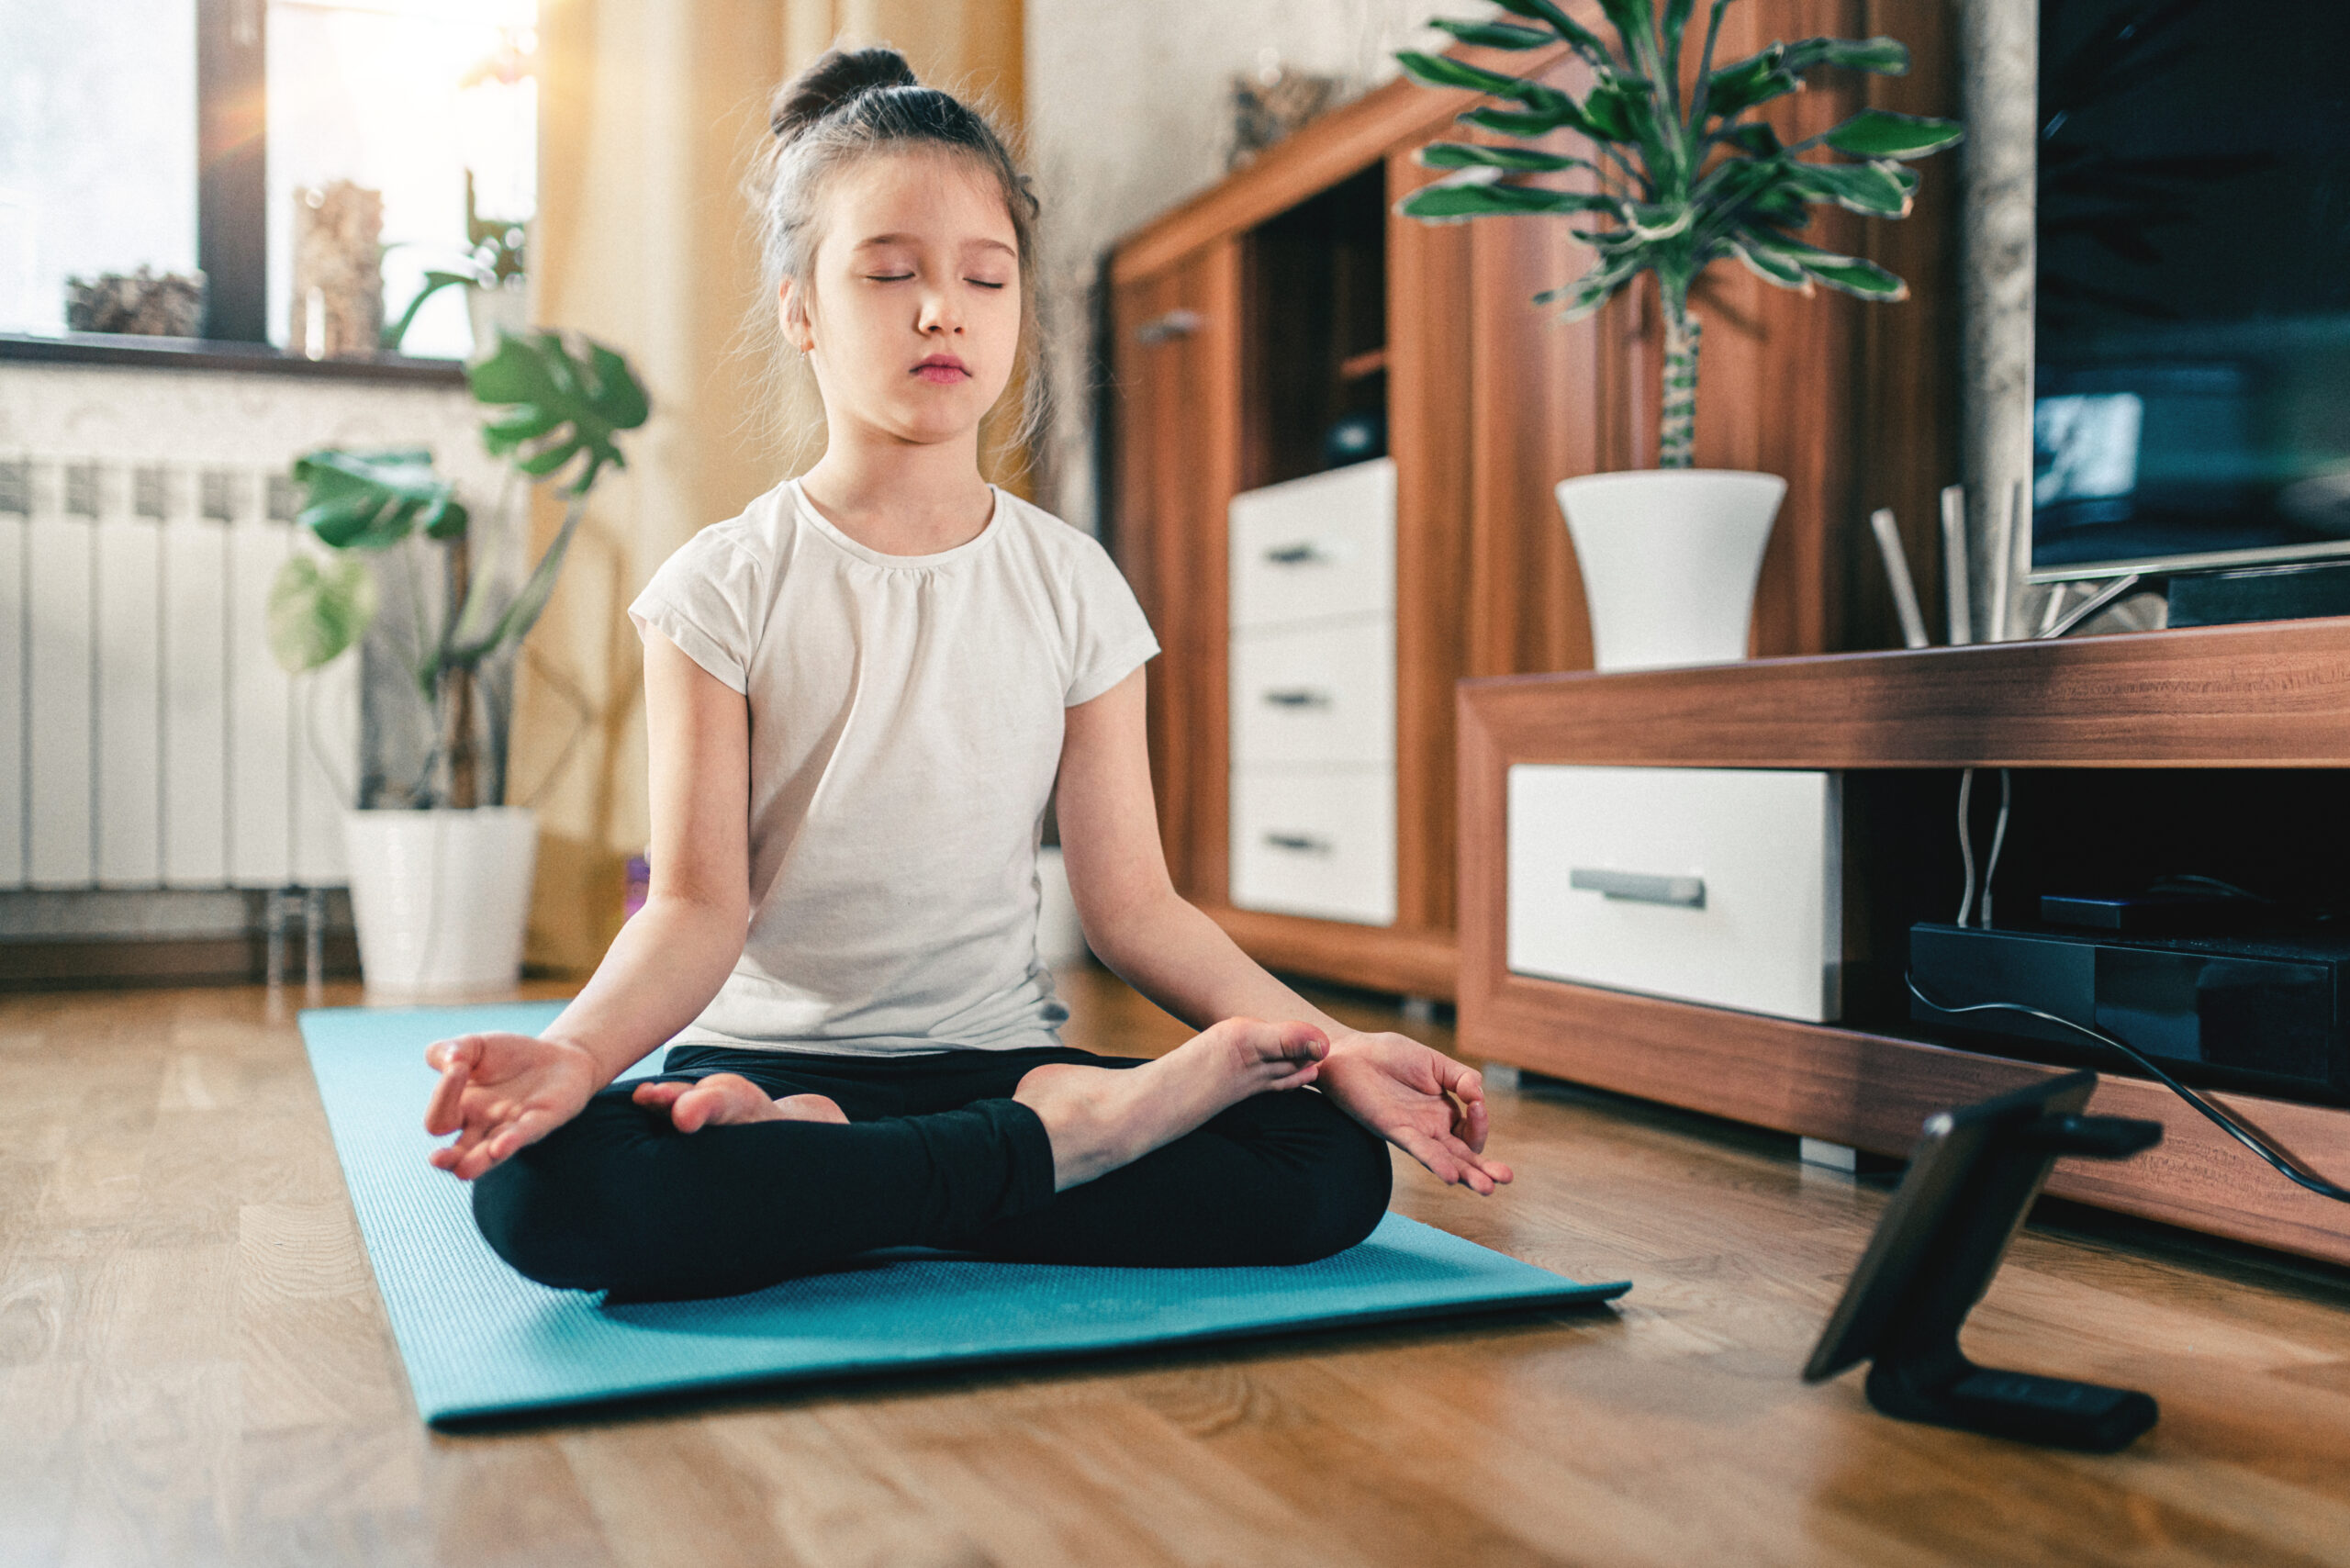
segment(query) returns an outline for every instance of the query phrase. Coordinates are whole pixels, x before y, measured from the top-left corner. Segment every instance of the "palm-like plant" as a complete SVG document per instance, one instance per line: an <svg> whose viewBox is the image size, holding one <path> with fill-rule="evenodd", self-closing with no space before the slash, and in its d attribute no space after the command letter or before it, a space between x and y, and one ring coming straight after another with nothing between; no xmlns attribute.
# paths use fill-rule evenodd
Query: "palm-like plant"
<svg viewBox="0 0 2350 1568"><path fill-rule="evenodd" d="M502 795L506 717L502 691L493 683L483 703L479 689L500 655L518 646L547 605L594 484L605 468L626 466L614 436L646 421L648 397L621 353L589 340L577 353L557 332L542 330L520 336L501 332L498 350L466 372L475 400L492 409L482 425L483 444L524 481L557 480L567 509L557 534L517 590L503 595L491 574L473 572L473 517L425 450L313 451L296 462L293 476L306 495L297 521L337 554L323 558L298 553L286 559L269 598L271 646L279 665L296 675L328 663L361 639L379 607L375 575L364 555L401 548L413 559L420 537L445 549L446 612L437 629L426 623L421 584L412 585L411 672L433 726L435 745L406 803L470 808ZM489 743L487 770L478 732L486 717ZM495 533L509 525L503 504L490 524Z"/></svg>
<svg viewBox="0 0 2350 1568"><path fill-rule="evenodd" d="M1547 84L1419 51L1398 51L1404 72L1426 86L1478 90L1515 106L1479 106L1460 119L1523 141L1569 130L1588 140L1594 157L1521 147L1438 141L1416 154L1421 165L1455 172L1402 200L1399 212L1435 223L1500 215L1559 215L1590 221L1571 231L1596 253L1593 265L1572 283L1534 296L1569 321L1591 315L1643 270L1657 274L1666 333L1658 462L1666 469L1692 464L1701 326L1689 308L1689 291L1707 265L1732 256L1771 284L1808 293L1816 283L1876 301L1906 297L1904 282L1871 261L1818 248L1796 237L1818 203L1881 218L1907 216L1919 179L1907 162L1954 145L1963 130L1953 121L1866 109L1821 134L1787 146L1752 110L1803 87L1805 73L1826 66L1898 75L1908 69L1908 49L1897 40L1816 39L1778 44L1717 69L1713 56L1729 0L1712 0L1697 66L1684 91L1684 42L1696 0L1597 0L1617 41L1613 47L1550 0L1496 0L1504 10L1539 25L1436 19L1432 24L1468 44L1513 51L1565 46L1590 69L1594 83L1581 99ZM1581 174L1581 190L1534 185L1532 175ZM1810 162L1801 155L1820 149L1853 162Z"/></svg>

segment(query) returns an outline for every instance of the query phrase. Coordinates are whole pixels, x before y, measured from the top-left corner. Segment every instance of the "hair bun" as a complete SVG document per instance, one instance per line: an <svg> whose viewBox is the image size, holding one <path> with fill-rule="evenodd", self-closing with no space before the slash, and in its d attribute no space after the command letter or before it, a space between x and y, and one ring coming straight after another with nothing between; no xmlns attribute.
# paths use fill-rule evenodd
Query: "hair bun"
<svg viewBox="0 0 2350 1568"><path fill-rule="evenodd" d="M770 107L770 129L778 137L788 139L796 136L829 112L863 92L885 87L919 85L918 79L903 54L885 46L848 50L830 50L778 91Z"/></svg>

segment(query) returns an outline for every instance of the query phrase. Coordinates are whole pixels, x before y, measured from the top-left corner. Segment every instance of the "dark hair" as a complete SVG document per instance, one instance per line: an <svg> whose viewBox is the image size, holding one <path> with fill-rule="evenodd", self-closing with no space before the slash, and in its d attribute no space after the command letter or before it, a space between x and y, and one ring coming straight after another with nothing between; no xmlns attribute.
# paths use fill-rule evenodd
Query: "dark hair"
<svg viewBox="0 0 2350 1568"><path fill-rule="evenodd" d="M1013 444L1032 438L1044 423L1043 381L1036 357L1035 222L1040 207L1028 176L1021 173L1006 142L983 114L946 91L921 85L905 58L892 48L830 50L776 92L768 113L773 140L753 185L760 213L760 249L766 285L765 319L772 321L775 295L785 278L805 290L820 239L815 221L823 188L841 169L869 154L936 149L970 159L995 179L1016 236L1022 302L1020 364L1024 371L1022 410L1010 439Z"/></svg>

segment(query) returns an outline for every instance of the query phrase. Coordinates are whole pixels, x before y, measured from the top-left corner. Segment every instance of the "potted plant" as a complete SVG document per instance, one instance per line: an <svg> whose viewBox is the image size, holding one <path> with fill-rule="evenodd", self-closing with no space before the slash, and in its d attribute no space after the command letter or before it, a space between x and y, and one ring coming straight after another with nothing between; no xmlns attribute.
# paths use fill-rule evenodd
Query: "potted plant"
<svg viewBox="0 0 2350 1568"><path fill-rule="evenodd" d="M461 996L509 987L518 976L536 845L533 812L504 802L511 656L545 607L598 476L625 464L614 434L642 425L650 412L645 393L621 353L589 341L576 350L554 331L500 335L496 350L467 371L473 398L491 409L481 427L486 448L511 465L498 510L483 530L425 450L311 451L293 467L306 502L297 520L333 554L297 553L285 561L269 596L272 654L292 674L316 669L359 642L380 603L374 561L388 552L440 556L438 576L446 588L433 606L412 578L407 654L415 690L433 739L419 775L388 790L386 803L346 813L345 834L363 971L371 992L412 998ZM508 592L480 565L515 523L513 498L541 481L555 484L567 507L559 531L519 588Z"/></svg>
<svg viewBox="0 0 2350 1568"><path fill-rule="evenodd" d="M426 269L421 285L396 321L383 328L380 345L386 353L400 353L407 334L424 305L444 287L463 287L477 360L487 354L503 333L522 331L527 323L526 263L527 225L520 221L482 218L477 211L473 171L465 171L465 221L467 247L457 258L458 270Z"/></svg>
<svg viewBox="0 0 2350 1568"><path fill-rule="evenodd" d="M1472 108L1460 120L1521 141L1569 131L1587 142L1587 155L1528 147L1438 141L1418 151L1419 163L1452 173L1401 200L1397 211L1432 223L1528 213L1581 220L1572 233L1595 253L1592 265L1574 282L1533 297L1570 322L1593 314L1642 271L1656 274L1665 335L1657 471L1580 476L1556 487L1589 595L1596 663L1606 670L1743 658L1757 575L1785 481L1777 476L1692 467L1701 327L1688 302L1697 277L1715 262L1732 257L1770 283L1809 294L1817 284L1876 301L1905 298L1907 286L1875 263L1811 245L1796 236L1819 203L1886 218L1907 215L1919 177L1905 162L1954 145L1963 132L1954 122L1869 109L1790 146L1752 111L1803 86L1806 73L1827 66L1897 75L1908 67L1907 47L1891 39L1784 41L1719 68L1713 56L1729 0L1711 0L1695 73L1684 73L1684 39L1696 0L1598 0L1613 45L1549 0L1498 0L1504 10L1535 23L1433 21L1461 42L1508 51L1567 47L1592 73L1583 96L1452 58L1403 50L1395 56L1411 79L1432 87L1476 89L1505 103ZM1568 175L1572 189L1533 183L1543 175ZM1852 161L1811 161L1813 151Z"/></svg>

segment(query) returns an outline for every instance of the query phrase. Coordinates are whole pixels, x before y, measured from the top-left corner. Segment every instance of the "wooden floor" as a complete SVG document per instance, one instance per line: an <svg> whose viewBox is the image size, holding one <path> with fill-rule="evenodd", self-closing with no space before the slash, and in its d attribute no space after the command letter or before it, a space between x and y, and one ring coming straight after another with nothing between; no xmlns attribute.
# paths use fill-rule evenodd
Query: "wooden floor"
<svg viewBox="0 0 2350 1568"><path fill-rule="evenodd" d="M1495 1137L1520 1173L1505 1196L1480 1202L1398 1162L1401 1211L1570 1275L1637 1282L1613 1309L1459 1327L1382 1331L1076 1366L780 1395L494 1435L436 1437L415 1418L292 1023L252 990L0 999L0 1564L203 1564L907 1565L1719 1563L2350 1563L2350 1276L2068 1213L2027 1230L1973 1324L1977 1358L2154 1391L2163 1423L2122 1457L2062 1456L1881 1419L1864 1408L1857 1375L1809 1389L1795 1374L1885 1198L1885 1188L1798 1167L1790 1140L1560 1090L1498 1095ZM1077 976L1073 1040L1099 1048L1157 1049L1183 1033L1112 981Z"/></svg>

